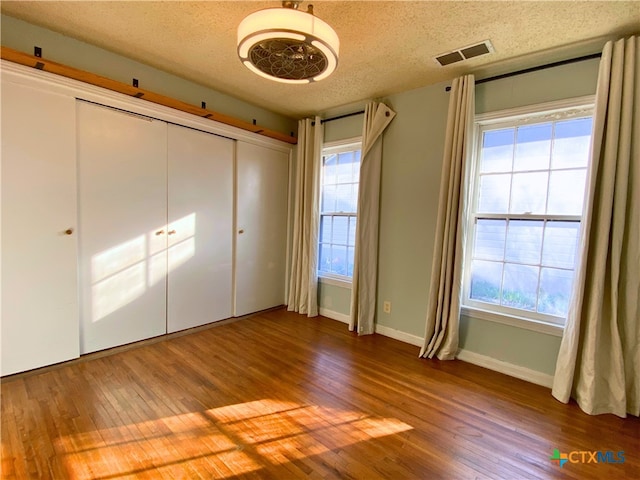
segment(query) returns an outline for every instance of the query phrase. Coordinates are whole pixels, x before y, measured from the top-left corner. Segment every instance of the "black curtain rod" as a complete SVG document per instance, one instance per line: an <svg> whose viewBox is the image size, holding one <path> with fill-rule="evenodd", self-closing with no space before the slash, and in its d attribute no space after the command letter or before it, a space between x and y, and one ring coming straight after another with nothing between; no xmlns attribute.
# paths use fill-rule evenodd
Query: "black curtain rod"
<svg viewBox="0 0 640 480"><path fill-rule="evenodd" d="M339 116L321 120L321 123L325 123L336 120L358 115L364 114L365 112L363 109L362 111L354 112L347 114L341 115Z"/></svg>
<svg viewBox="0 0 640 480"><path fill-rule="evenodd" d="M363 109L362 111L359 111L346 114L326 119L321 119L321 124L328 122L345 118L357 115L360 115L365 113ZM313 121L311 125L315 125L315 121Z"/></svg>
<svg viewBox="0 0 640 480"><path fill-rule="evenodd" d="M475 81L476 85L510 77L556 67L579 62L602 57L600 52L593 54L587 55L580 57L574 58L529 68L482 79ZM448 86L444 89L449 92L452 88Z"/></svg>

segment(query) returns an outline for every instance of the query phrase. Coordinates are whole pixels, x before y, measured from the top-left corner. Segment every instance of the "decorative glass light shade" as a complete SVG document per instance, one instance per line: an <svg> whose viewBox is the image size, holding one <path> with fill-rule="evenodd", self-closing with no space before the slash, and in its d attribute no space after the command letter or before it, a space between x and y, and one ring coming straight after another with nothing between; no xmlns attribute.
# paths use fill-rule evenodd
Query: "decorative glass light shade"
<svg viewBox="0 0 640 480"><path fill-rule="evenodd" d="M302 84L321 80L329 76L337 67L339 48L339 40L335 31L325 22L313 15L311 5L308 13L297 10L298 2L283 2L283 8L273 8L257 11L247 16L238 26L238 55L245 66L255 73L265 78L286 83Z"/></svg>

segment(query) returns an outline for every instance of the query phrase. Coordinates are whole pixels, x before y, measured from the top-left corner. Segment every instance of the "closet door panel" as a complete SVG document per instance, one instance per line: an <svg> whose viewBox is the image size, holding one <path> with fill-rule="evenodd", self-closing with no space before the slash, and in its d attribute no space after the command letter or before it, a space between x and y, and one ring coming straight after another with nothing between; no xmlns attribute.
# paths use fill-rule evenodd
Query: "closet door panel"
<svg viewBox="0 0 640 480"><path fill-rule="evenodd" d="M79 355L77 283L76 200L75 99L13 83L2 78L1 214L2 276L1 306L1 375L7 375L75 358Z"/></svg>
<svg viewBox="0 0 640 480"><path fill-rule="evenodd" d="M174 125L169 125L168 160L168 314L167 318L168 332L173 332L232 317L232 251L233 229L233 161L234 142L229 139Z"/></svg>
<svg viewBox="0 0 640 480"><path fill-rule="evenodd" d="M288 180L288 154L280 151L242 142L237 142L237 184L236 188L237 210L235 295L234 315L239 316L284 304L286 260Z"/></svg>
<svg viewBox="0 0 640 480"><path fill-rule="evenodd" d="M77 120L80 266L81 286L81 353L87 353L148 338L166 333L166 272L167 264L166 191L167 123L80 101L77 104Z"/></svg>

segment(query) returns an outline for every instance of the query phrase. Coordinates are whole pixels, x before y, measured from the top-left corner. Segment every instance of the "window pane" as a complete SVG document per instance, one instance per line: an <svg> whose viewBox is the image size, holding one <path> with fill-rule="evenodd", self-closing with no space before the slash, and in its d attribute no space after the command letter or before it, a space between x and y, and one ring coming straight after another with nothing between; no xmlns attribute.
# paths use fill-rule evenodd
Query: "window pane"
<svg viewBox="0 0 640 480"><path fill-rule="evenodd" d="M498 175L484 175L480 177L480 185L479 194L478 211L482 213L502 213L508 211L511 174L500 174Z"/></svg>
<svg viewBox="0 0 640 480"><path fill-rule="evenodd" d="M510 212L520 214L526 213L541 214L545 212L547 190L548 172L539 172L537 173L519 173L513 175L513 179L512 194Z"/></svg>
<svg viewBox="0 0 640 480"><path fill-rule="evenodd" d="M511 220L508 225L505 259L509 261L520 263L535 264L539 264L540 260L544 221L536 221Z"/></svg>
<svg viewBox="0 0 640 480"><path fill-rule="evenodd" d="M552 127L550 122L545 124L519 127L517 130L517 135L514 165L514 171L548 169L549 167L551 145Z"/></svg>
<svg viewBox="0 0 640 480"><path fill-rule="evenodd" d="M355 244L356 232L356 228L357 218L355 217L349 217L349 234L348 245L354 246Z"/></svg>
<svg viewBox="0 0 640 480"><path fill-rule="evenodd" d="M471 285L470 298L476 300L489 303L499 304L500 292L500 287L502 275L502 263L478 260L473 260L471 272Z"/></svg>
<svg viewBox="0 0 640 480"><path fill-rule="evenodd" d="M320 187L320 220L318 240L318 272L352 277L353 273L358 188L361 152L358 146L351 150L338 146L337 153L326 154L327 151L332 152L333 146L323 151L322 183Z"/></svg>
<svg viewBox="0 0 640 480"><path fill-rule="evenodd" d="M586 167L588 162L592 124L592 118L584 118L558 122L556 124L552 160L552 169L578 167Z"/></svg>
<svg viewBox="0 0 640 480"><path fill-rule="evenodd" d="M323 185L332 184L336 184L336 173L337 155L334 154L324 157L323 180Z"/></svg>
<svg viewBox="0 0 640 480"><path fill-rule="evenodd" d="M322 190L322 199L321 212L336 212L336 187L332 185L324 186Z"/></svg>
<svg viewBox="0 0 640 480"><path fill-rule="evenodd" d="M336 201L337 199L336 208L336 212L355 212L357 207L357 198L353 191L352 185L349 184L336 185Z"/></svg>
<svg viewBox="0 0 640 480"><path fill-rule="evenodd" d="M328 273L331 272L331 250L330 245L324 244L319 245L319 252L318 269L319 271Z"/></svg>
<svg viewBox="0 0 640 480"><path fill-rule="evenodd" d="M506 220L496 220L478 219L476 226L476 234L474 248L474 258L489 260L496 260L500 261L504 259L504 254L506 227Z"/></svg>
<svg viewBox="0 0 640 480"><path fill-rule="evenodd" d="M342 275L347 275L347 246L338 246L332 245L331 273Z"/></svg>
<svg viewBox="0 0 640 480"><path fill-rule="evenodd" d="M533 311L535 312L538 282L538 275L539 267L510 264L505 264L504 269L504 277L502 299L501 305L509 307Z"/></svg>
<svg viewBox="0 0 640 480"><path fill-rule="evenodd" d="M333 218L333 236L332 243L334 244L347 245L348 223L348 217L344 216L337 216Z"/></svg>
<svg viewBox="0 0 640 480"><path fill-rule="evenodd" d="M574 272L571 270L563 270L548 268L543 268L541 273L540 286L540 296L538 302L538 312L557 316L566 317L571 296L571 292Z"/></svg>
<svg viewBox="0 0 640 480"><path fill-rule="evenodd" d="M354 159L353 156L353 152L348 152L344 153L340 153L338 157L337 178L337 183L350 183L354 181L353 170L353 163Z"/></svg>
<svg viewBox="0 0 640 480"><path fill-rule="evenodd" d="M574 268L580 222L571 222L549 221L545 227L542 260L543 265L548 266L573 269Z"/></svg>
<svg viewBox="0 0 640 480"><path fill-rule="evenodd" d="M331 243L331 234L332 236L331 229L332 217L328 216L322 216L320 224L320 243Z"/></svg>
<svg viewBox="0 0 640 480"><path fill-rule="evenodd" d="M510 171L512 167L512 161L514 142L514 135L515 129L511 128L502 130L488 131L484 133L480 169L481 173Z"/></svg>
<svg viewBox="0 0 640 480"><path fill-rule="evenodd" d="M548 213L553 214L582 215L584 192L586 177L586 169L579 169L581 170L552 171L549 186Z"/></svg>

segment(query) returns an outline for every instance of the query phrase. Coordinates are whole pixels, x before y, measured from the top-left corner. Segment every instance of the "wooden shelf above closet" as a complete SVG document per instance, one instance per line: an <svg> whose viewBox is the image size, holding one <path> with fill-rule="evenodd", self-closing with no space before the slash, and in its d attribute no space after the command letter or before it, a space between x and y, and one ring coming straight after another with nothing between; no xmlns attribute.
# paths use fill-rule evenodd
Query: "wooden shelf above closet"
<svg viewBox="0 0 640 480"><path fill-rule="evenodd" d="M0 53L0 58L19 64L35 68L117 92L181 111L248 131L292 144L297 144L297 137L289 135L243 121L237 118L199 107L162 95L88 72L34 56L2 46Z"/></svg>

